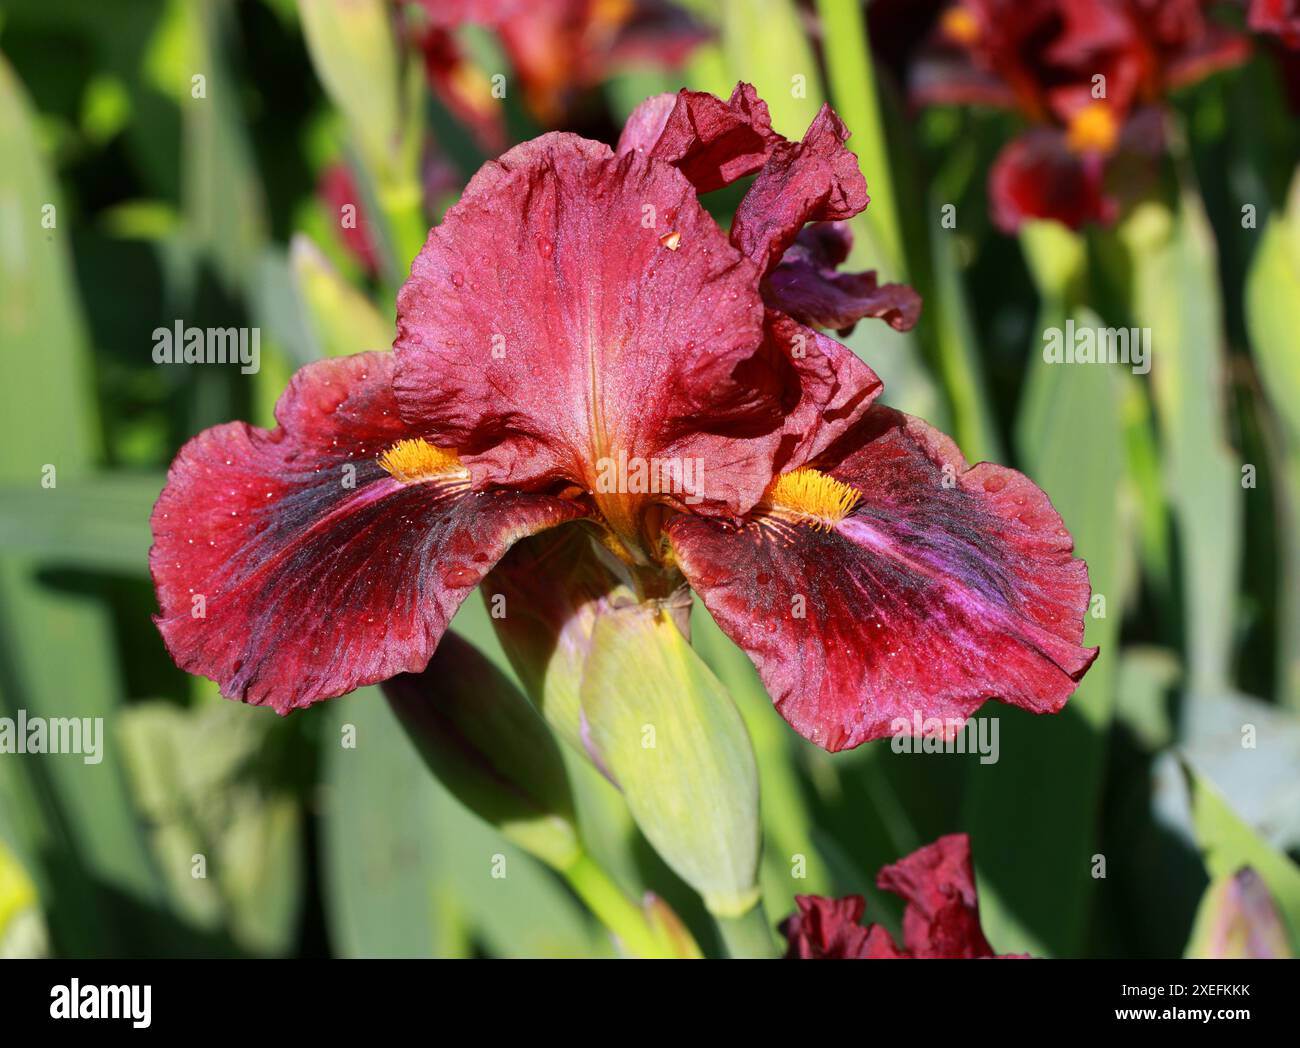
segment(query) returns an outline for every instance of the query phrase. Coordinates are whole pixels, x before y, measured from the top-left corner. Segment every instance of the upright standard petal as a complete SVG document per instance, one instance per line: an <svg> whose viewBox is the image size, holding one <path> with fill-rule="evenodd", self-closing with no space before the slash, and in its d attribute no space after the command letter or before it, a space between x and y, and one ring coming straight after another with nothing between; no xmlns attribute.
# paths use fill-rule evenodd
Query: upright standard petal
<svg viewBox="0 0 1300 1048"><path fill-rule="evenodd" d="M1039 713L1059 710L1097 654L1081 645L1089 589L1085 564L1071 557L1072 541L1046 496L1022 474L987 462L969 469L953 442L920 420L874 405L857 425L819 458L820 469L795 469L779 477L758 507L739 524L679 514L665 528L681 570L721 627L754 661L779 711L798 732L832 752L881 737L910 732L914 717L943 719L953 730L992 697Z"/></svg>
<svg viewBox="0 0 1300 1048"><path fill-rule="evenodd" d="M508 492L474 492L454 452L438 448L402 423L390 385L395 361L390 353L369 353L311 364L297 373L276 408L277 428L271 432L236 422L206 430L181 448L152 516L153 544L149 561L162 612L155 620L177 665L216 680L225 695L286 712L390 677L423 669L457 606L516 539L582 515L573 503L548 496Z"/></svg>
<svg viewBox="0 0 1300 1048"><path fill-rule="evenodd" d="M857 157L843 146L850 133L829 105L824 105L800 143L784 142L777 146L738 207L732 223L731 239L738 249L765 273L774 267L806 223L846 219L862 211L869 202L866 183L859 168Z"/></svg>
<svg viewBox="0 0 1300 1048"><path fill-rule="evenodd" d="M726 102L710 93L682 90L676 94L655 95L639 105L629 118L618 144L618 153L639 152L679 168L700 194L716 190L760 169L779 143L787 141L772 129L769 110L750 84L739 82Z"/></svg>
<svg viewBox="0 0 1300 1048"><path fill-rule="evenodd" d="M675 462L700 466L686 499L704 511L743 512L762 493L778 443L788 390L762 342L763 311L755 268L735 251L699 204L692 186L674 167L632 152L616 158L607 148L568 134L550 134L519 147L479 173L422 249L398 298L396 393L404 415L437 442L458 447L475 480L531 489L564 480L591 493L604 518L625 538L638 534L638 516L653 493L608 493L600 479L610 461Z"/></svg>

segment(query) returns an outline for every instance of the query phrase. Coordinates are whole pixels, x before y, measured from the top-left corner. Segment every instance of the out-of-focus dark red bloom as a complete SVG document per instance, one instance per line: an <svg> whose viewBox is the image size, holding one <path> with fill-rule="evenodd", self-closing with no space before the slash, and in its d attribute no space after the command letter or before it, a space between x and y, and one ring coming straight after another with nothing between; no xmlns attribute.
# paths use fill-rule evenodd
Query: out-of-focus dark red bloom
<svg viewBox="0 0 1300 1048"><path fill-rule="evenodd" d="M327 166L322 172L318 181L317 193L330 215L332 224L336 225L344 247L356 260L369 277L374 278L379 271L380 263L377 247L361 205L360 194L352 175L346 164L339 162Z"/></svg>
<svg viewBox="0 0 1300 1048"><path fill-rule="evenodd" d="M1119 155L1152 151L1153 110L1167 93L1243 61L1249 53L1249 40L1210 21L1204 0L959 0L942 15L929 54L913 69L912 94L921 104L980 104L1016 110L1037 126L1007 146L994 165L989 184L993 218L1002 229L1013 232L1025 218L1054 218L1075 229L1089 222L1110 223L1119 212L1119 204L1105 181Z"/></svg>
<svg viewBox="0 0 1300 1048"><path fill-rule="evenodd" d="M414 31L412 41L423 62L427 81L435 94L458 121L469 130L480 147L490 154L499 153L506 145L506 128L504 114L500 104L492 95L492 85L487 75L475 66L462 49L451 31L437 24L428 24Z"/></svg>
<svg viewBox="0 0 1300 1048"><path fill-rule="evenodd" d="M877 924L861 925L866 900L861 896L830 899L818 896L796 896L797 912L782 923L781 930L788 942L787 959L976 959L998 957L986 940L980 925L969 838L963 833L943 837L879 872L877 886L906 900L903 921L903 944L901 948L884 928Z"/></svg>
<svg viewBox="0 0 1300 1048"><path fill-rule="evenodd" d="M709 34L681 8L665 0L415 0L427 11L434 35L424 42L426 70L445 98L452 99L468 84L469 75L448 31L466 23L487 27L496 34L522 84L529 107L542 124L553 127L561 121L579 91L598 85L620 66L640 63L677 67Z"/></svg>
<svg viewBox="0 0 1300 1048"><path fill-rule="evenodd" d="M270 433L235 423L202 433L180 451L154 513L151 564L162 608L158 626L180 666L216 678L225 694L286 711L425 665L456 607L518 540L578 520L587 546L641 599L664 599L689 584L757 665L781 714L805 737L834 750L893 733L914 714L965 719L992 695L1040 713L1059 709L1097 653L1081 646L1088 580L1063 524L1041 491L1019 473L986 463L970 469L952 442L919 420L873 404L882 383L850 350L810 325L848 329L862 317L882 317L900 329L915 322L920 303L912 289L836 270L847 253L847 231L837 225L869 202L843 123L825 106L799 143L781 138L751 86L740 84L728 101L692 91L649 98L630 118L616 149L569 134L544 134L483 167L426 241L398 298L396 350L310 365L295 376ZM581 612L587 597L544 595L573 581L559 573L492 584L512 596L510 622ZM702 207L698 195L755 174L726 234ZM495 570L538 572L548 557L519 557Z"/></svg>
<svg viewBox="0 0 1300 1048"><path fill-rule="evenodd" d="M1248 23L1251 29L1257 32L1274 35L1286 46L1293 49L1300 49L1300 0L1251 0L1248 19Z"/></svg>

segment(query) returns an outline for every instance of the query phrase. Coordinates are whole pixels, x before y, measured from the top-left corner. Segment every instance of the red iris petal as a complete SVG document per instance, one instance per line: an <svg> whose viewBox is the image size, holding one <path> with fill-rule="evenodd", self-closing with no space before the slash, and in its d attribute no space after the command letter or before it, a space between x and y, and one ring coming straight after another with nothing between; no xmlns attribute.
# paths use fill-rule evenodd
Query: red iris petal
<svg viewBox="0 0 1300 1048"><path fill-rule="evenodd" d="M866 185L855 155L843 147L849 131L829 106L824 105L800 143L783 142L777 146L738 207L731 229L731 241L764 272L772 269L806 223L846 219L862 211L869 202Z"/></svg>
<svg viewBox="0 0 1300 1048"><path fill-rule="evenodd" d="M861 895L834 899L817 896L796 896L798 911L780 926L788 941L787 959L980 959L997 957L980 928L977 898L968 836L960 833L943 837L879 872L877 887L901 896L906 902L903 920L904 947L899 948L886 930L879 925L860 926L866 903Z"/></svg>
<svg viewBox="0 0 1300 1048"><path fill-rule="evenodd" d="M850 513L828 529L757 514L739 526L680 514L665 526L680 568L721 627L753 659L780 713L804 736L832 752L907 730L914 717L964 720L991 697L1037 712L1059 711L1097 653L1081 646L1089 589L1084 562L1071 558L1072 540L1044 494L1019 472L986 463L968 469L954 443L919 420L873 405L859 424L822 456L831 476L857 489L861 498Z"/></svg>
<svg viewBox="0 0 1300 1048"><path fill-rule="evenodd" d="M858 895L834 899L809 895L798 895L794 898L799 911L781 923L781 932L788 940L787 959L864 959L870 957L870 930L860 924L865 908L865 899Z"/></svg>
<svg viewBox="0 0 1300 1048"><path fill-rule="evenodd" d="M531 489L560 478L594 491L598 488L598 462L613 456L697 460L704 464L700 505L744 512L769 480L787 393L761 349L763 312L755 269L730 246L679 171L633 152L617 158L607 148L568 134L551 134L519 147L481 171L422 249L398 298L396 393L404 415L440 444L456 446L477 479Z"/></svg>
<svg viewBox="0 0 1300 1048"><path fill-rule="evenodd" d="M871 317L884 319L894 330L909 331L919 319L922 299L910 286L898 284L878 284L875 272L839 273L835 269L847 255L852 236L844 223L821 223L803 229L762 286L767 304L813 327L833 329L844 336L850 333L860 319Z"/></svg>
<svg viewBox="0 0 1300 1048"><path fill-rule="evenodd" d="M193 438L178 454L152 516L151 568L161 607L156 622L177 665L218 681L224 694L285 712L405 672L422 670L459 603L516 539L581 515L572 503L545 496L500 492L478 494L440 481L402 485L375 461L392 442L415 435L401 422L390 386L394 363L389 353L368 353L309 365L297 373L276 408L278 427L270 432L237 422L215 427Z"/></svg>
<svg viewBox="0 0 1300 1048"><path fill-rule="evenodd" d="M979 958L995 956L980 927L977 897L969 841L966 834L951 834L943 837L879 872L877 886L902 897L907 902L903 919L904 948L917 958Z"/></svg>
<svg viewBox="0 0 1300 1048"><path fill-rule="evenodd" d="M647 99L631 114L618 145L618 153L642 152L679 168L701 194L721 188L761 168L783 137L772 129L768 109L751 85L739 82L727 102L705 92L681 91L676 95L660 95Z"/></svg>
<svg viewBox="0 0 1300 1048"><path fill-rule="evenodd" d="M769 310L766 315L767 344L780 352L797 374L799 380L789 385L800 392L799 400L792 405L783 427L784 438L773 472L781 472L804 464L820 454L862 417L883 388L883 384L874 371L842 344L807 327L783 313Z"/></svg>

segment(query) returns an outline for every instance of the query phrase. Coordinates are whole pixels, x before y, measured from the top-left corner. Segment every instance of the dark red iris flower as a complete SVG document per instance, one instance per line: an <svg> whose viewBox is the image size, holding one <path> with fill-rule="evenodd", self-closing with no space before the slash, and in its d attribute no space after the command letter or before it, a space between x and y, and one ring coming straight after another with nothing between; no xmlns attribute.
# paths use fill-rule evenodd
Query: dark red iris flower
<svg viewBox="0 0 1300 1048"><path fill-rule="evenodd" d="M1276 36L1287 48L1300 49L1300 0L1250 0L1248 23L1252 30Z"/></svg>
<svg viewBox="0 0 1300 1048"><path fill-rule="evenodd" d="M879 872L876 886L904 898L903 944L900 948L888 931L878 924L861 925L866 899L858 895L835 899L807 895L795 897L798 911L783 922L780 930L788 941L786 959L979 959L997 957L981 930L969 839L964 833L945 836Z"/></svg>
<svg viewBox="0 0 1300 1048"><path fill-rule="evenodd" d="M471 125L482 129L485 116L467 88L466 62L450 31L467 23L488 28L497 36L521 84L531 113L545 126L557 125L579 92L604 82L615 69L631 64L651 64L676 68L709 34L684 9L666 0L407 0L423 7L429 18L428 32L420 40L430 82L460 115L472 117Z"/></svg>
<svg viewBox="0 0 1300 1048"><path fill-rule="evenodd" d="M1117 217L1120 205L1107 178L1121 163L1154 151L1160 143L1158 106L1167 93L1243 61L1249 53L1249 38L1219 26L1207 16L1205 0L959 0L942 15L930 53L915 67L911 92L921 104L980 104L1017 110L1035 126L1003 149L990 173L989 188L993 219L1002 230L1013 231L1027 218L1054 218L1075 229L1090 222L1109 223Z"/></svg>
<svg viewBox="0 0 1300 1048"><path fill-rule="evenodd" d="M279 404L273 432L234 422L205 431L180 450L153 516L152 570L162 610L156 621L177 664L218 680L224 694L284 712L425 666L455 610L513 544L552 527L574 528L642 599L665 599L688 584L758 667L780 711L800 733L832 751L897 732L915 714L964 719L992 696L1040 713L1059 710L1097 653L1081 646L1089 583L1063 523L1044 494L1020 473L988 463L969 468L953 442L921 421L874 403L882 383L851 351L809 325L846 329L865 316L908 328L921 306L912 289L836 270L849 244L841 222L867 206L866 186L839 118L825 106L799 143L780 137L752 88L740 84L728 101L689 91L647 99L631 116L616 149L566 133L545 134L484 165L426 241L398 298L395 350L313 363L297 373ZM698 195L757 173L726 234L703 208ZM566 585L559 571L518 588L523 594ZM548 613L511 602L511 622Z"/></svg>

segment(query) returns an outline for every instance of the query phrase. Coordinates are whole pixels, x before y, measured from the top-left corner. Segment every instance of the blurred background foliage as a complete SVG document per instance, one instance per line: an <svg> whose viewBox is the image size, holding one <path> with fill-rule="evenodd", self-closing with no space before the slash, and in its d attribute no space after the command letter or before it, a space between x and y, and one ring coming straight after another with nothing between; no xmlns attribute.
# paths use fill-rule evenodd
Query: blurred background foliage
<svg viewBox="0 0 1300 1048"><path fill-rule="evenodd" d="M0 14L0 338L4 362L0 520L0 714L105 718L104 761L0 754L0 955L611 956L616 950L568 883L462 806L432 775L374 688L286 718L239 707L173 667L151 622L148 515L174 451L201 428L238 417L265 425L289 374L307 361L391 343L395 290L427 230L490 151L426 80L420 58L393 28L418 14L368 0L178 0L2 0ZM1281 913L1285 949L1300 946L1300 239L1299 130L1269 52L1174 99L1177 139L1164 183L1114 229L1076 235L1046 224L1006 238L986 220L984 173L1012 129L1005 118L951 108L911 113L889 68L871 60L864 7L844 0L688 3L712 36L678 69L617 67L584 91L559 124L608 141L642 97L684 85L725 95L739 78L755 83L781 132L797 138L826 99L847 121L874 200L855 221L855 262L917 285L926 299L921 325L905 336L865 322L848 341L886 380L885 400L954 434L969 460L992 459L1025 469L1049 494L1069 525L1106 607L1087 627L1103 654L1061 716L1038 718L999 705L1001 760L897 754L883 741L832 757L799 739L775 714L747 660L696 606L694 644L736 699L754 743L761 778L764 904L770 924L792 911L794 892L867 893L870 913L897 922L897 901L874 890L875 870L947 831L972 835L986 935L1000 952L1117 957L1219 952L1247 866ZM639 835L619 794L565 745L578 819L593 855L631 899L651 890L678 913L706 953L717 951L719 935L697 900ZM1040 332L1067 320L1154 329L1153 372L1043 366ZM259 326L262 370L155 366L150 332L181 319L189 326ZM472 28L458 38L479 74L514 73L498 39ZM513 89L498 104L506 145L542 131L535 108ZM476 595L454 626L513 679ZM359 201L360 231L340 230L338 194ZM958 229L940 228L939 209L953 203ZM724 219L737 194L708 201ZM41 486L45 465L57 466L57 487ZM349 725L364 745L339 746Z"/></svg>

